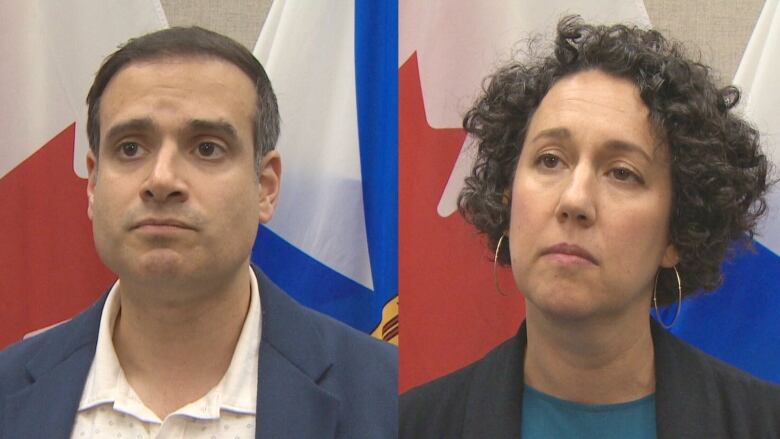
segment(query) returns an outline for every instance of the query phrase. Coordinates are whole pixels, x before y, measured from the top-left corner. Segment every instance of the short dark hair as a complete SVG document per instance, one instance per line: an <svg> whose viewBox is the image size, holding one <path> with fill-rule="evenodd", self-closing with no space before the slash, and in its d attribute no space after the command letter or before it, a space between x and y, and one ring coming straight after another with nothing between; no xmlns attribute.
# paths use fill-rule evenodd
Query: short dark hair
<svg viewBox="0 0 780 439"><path fill-rule="evenodd" d="M758 220L766 209L764 195L769 186L767 157L761 152L758 131L732 111L741 96L734 86L716 88L709 67L686 57L681 44L665 39L659 32L626 25L597 26L585 24L579 16L567 16L558 23L553 53L545 56L531 56L529 61L508 63L486 80L482 95L464 117L464 128L477 142L477 156L475 165L458 199L459 212L486 237L492 251L509 226L510 206L506 199L506 190L511 186L530 120L548 91L561 78L585 71L596 70L629 80L637 86L642 100L649 110L651 123L657 139L669 146L673 191L670 237L680 256L678 269L683 280L683 294L716 288L722 282L720 267L733 241L750 244ZM659 280L658 299L662 304L677 300L677 285L667 274ZM509 264L509 249L504 245L498 256L498 263Z"/></svg>
<svg viewBox="0 0 780 439"><path fill-rule="evenodd" d="M237 42L227 37L199 27L173 27L144 35L130 40L106 58L97 73L86 99L88 107L87 133L91 151L98 157L100 138L100 122L99 117L100 99L108 83L121 69L134 62L150 60L163 57L190 56L199 56L215 58L229 62L243 71L256 86L256 106L254 144L256 167L266 153L273 150L278 139L280 120L276 98L269 79L263 67L250 51Z"/></svg>

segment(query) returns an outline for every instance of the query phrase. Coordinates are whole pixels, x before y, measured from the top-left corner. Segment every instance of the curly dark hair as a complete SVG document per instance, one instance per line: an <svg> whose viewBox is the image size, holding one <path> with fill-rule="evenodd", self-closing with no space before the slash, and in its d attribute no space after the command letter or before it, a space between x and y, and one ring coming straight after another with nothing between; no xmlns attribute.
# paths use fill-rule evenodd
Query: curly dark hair
<svg viewBox="0 0 780 439"><path fill-rule="evenodd" d="M717 87L707 66L687 58L681 45L664 38L659 32L626 25L597 26L585 24L579 16L567 16L558 23L553 55L531 57L526 62L512 61L486 79L482 95L464 117L463 127L476 141L476 162L458 199L459 212L485 236L492 251L509 226L511 200L507 199L530 120L551 87L562 78L582 71L597 70L632 81L639 89L641 98L649 110L651 122L657 140L669 146L673 192L670 238L679 253L680 261L677 267L683 280L683 294L687 295L699 289L712 290L722 282L720 266L734 242L750 245L758 218L767 210L764 195L770 185L768 160L761 151L758 131L731 111L739 101L740 93L735 86ZM669 282L668 272L659 281L658 302L666 305L677 300L677 280ZM509 263L509 246L501 246L497 261L504 265Z"/></svg>

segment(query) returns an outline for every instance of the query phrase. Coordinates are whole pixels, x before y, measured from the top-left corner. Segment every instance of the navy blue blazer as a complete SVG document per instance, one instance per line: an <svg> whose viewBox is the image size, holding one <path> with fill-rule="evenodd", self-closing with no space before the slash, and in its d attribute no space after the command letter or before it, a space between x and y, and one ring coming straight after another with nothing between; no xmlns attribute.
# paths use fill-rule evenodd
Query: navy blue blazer
<svg viewBox="0 0 780 439"><path fill-rule="evenodd" d="M397 380L397 350L391 345L374 339L330 318L296 303L260 271L255 269L261 294L262 320L262 336L259 354L258 404L256 438L396 438L398 429ZM70 437L84 384L95 353L100 319L106 294L98 302L72 320L12 346L0 353L0 439L66 439Z"/></svg>

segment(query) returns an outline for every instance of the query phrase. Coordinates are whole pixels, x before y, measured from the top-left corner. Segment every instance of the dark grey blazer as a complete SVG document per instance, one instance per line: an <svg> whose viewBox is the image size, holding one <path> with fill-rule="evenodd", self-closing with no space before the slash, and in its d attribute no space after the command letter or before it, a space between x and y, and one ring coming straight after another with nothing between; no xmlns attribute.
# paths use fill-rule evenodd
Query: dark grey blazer
<svg viewBox="0 0 780 439"><path fill-rule="evenodd" d="M378 438L391 439L397 437L397 353L395 348L352 329L341 323L296 303L260 271L256 269L263 315L259 360L256 438ZM0 353L0 439L69 439L84 384L95 353L100 318L106 295L95 305L70 321L12 346Z"/></svg>
<svg viewBox="0 0 780 439"><path fill-rule="evenodd" d="M656 386L656 420L658 437L662 439L780 438L780 387L761 381L715 359L674 337L652 320L651 329L655 352ZM528 340L524 323L516 336L503 343L476 362L457 371L404 393L400 401L400 435L402 439L425 438L465 438L518 439L521 435L524 352Z"/></svg>

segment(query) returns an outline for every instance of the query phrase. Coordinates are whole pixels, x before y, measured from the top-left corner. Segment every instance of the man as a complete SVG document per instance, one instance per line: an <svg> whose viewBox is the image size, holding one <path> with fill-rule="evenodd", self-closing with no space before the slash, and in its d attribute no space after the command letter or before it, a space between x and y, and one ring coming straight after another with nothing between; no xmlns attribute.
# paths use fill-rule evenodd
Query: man
<svg viewBox="0 0 780 439"><path fill-rule="evenodd" d="M98 72L88 96L88 211L99 256L120 279L94 306L68 322L15 345L0 354L0 438L167 437L207 438L292 437L384 438L397 436L397 366L395 349L295 303L257 269L250 266L250 256L258 225L271 219L280 189L281 157L273 149L280 130L276 100L264 69L248 50L228 38L199 28L172 28L133 39L107 59Z"/></svg>

